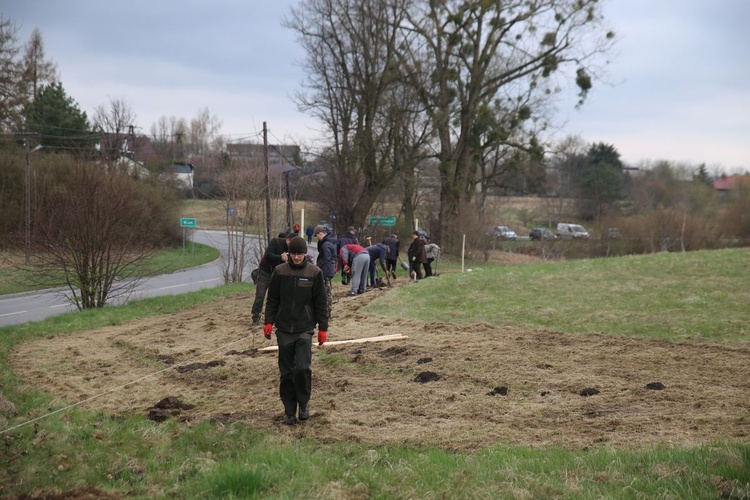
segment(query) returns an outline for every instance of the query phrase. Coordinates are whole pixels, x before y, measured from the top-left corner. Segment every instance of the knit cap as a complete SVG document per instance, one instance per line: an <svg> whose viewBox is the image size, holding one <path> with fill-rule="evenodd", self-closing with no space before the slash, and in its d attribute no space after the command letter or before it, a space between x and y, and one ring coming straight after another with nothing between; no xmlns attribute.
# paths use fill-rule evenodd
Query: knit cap
<svg viewBox="0 0 750 500"><path fill-rule="evenodd" d="M303 237L295 236L291 240L288 246L289 253L294 254L307 254L307 245Z"/></svg>

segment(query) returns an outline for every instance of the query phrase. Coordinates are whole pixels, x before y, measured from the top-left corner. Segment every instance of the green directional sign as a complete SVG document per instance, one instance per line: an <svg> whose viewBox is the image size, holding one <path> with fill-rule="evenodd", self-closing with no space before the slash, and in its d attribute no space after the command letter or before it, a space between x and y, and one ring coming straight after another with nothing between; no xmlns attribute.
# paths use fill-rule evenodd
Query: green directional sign
<svg viewBox="0 0 750 500"><path fill-rule="evenodd" d="M386 217L375 217L371 216L369 219L369 225L388 226L394 226L396 223L396 216Z"/></svg>
<svg viewBox="0 0 750 500"><path fill-rule="evenodd" d="M197 220L194 218L182 218L181 217L180 222L181 227L188 228L193 228L197 226Z"/></svg>

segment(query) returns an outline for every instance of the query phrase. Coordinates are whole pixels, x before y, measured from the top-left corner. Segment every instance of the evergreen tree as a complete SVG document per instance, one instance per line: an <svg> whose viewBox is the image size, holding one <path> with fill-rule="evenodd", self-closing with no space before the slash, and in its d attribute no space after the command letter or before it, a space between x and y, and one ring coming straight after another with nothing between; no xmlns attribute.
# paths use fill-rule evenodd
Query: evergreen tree
<svg viewBox="0 0 750 500"><path fill-rule="evenodd" d="M693 176L693 181L696 182L702 183L708 186L712 186L712 182L708 173L705 163L703 162Z"/></svg>
<svg viewBox="0 0 750 500"><path fill-rule="evenodd" d="M75 153L83 150L95 142L86 113L81 111L75 101L67 95L61 83L55 82L49 85L43 85L38 92L36 98L26 106L25 111L26 127L29 132L38 134L38 140L46 149L60 152Z"/></svg>

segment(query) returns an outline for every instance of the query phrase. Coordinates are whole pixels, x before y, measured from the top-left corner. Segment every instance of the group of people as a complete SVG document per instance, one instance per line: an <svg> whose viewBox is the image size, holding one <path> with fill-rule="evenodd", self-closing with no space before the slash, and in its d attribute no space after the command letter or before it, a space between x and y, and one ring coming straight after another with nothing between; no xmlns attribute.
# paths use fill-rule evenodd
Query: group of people
<svg viewBox="0 0 750 500"><path fill-rule="evenodd" d="M412 234L412 242L409 247L407 253L409 261L409 269L410 277L415 280L424 279L420 268L424 267L424 277L430 277L435 275L432 268L432 264L439 258L442 250L437 244L430 242L429 235L415 230Z"/></svg>
<svg viewBox="0 0 750 500"><path fill-rule="evenodd" d="M321 225L306 231L307 241L299 235L299 225L295 225L294 231L281 233L270 241L261 260L256 280L256 293L251 312L253 325L259 325L265 299L264 336L269 340L275 330L278 346L278 365L280 373L279 393L285 412L284 422L289 426L310 417L309 405L312 381L312 341L317 324L319 346L326 342L333 301L332 282L340 268L342 285L352 284L348 296L355 296L366 292L368 281L372 288L378 284L376 263L380 265L389 284L391 278L395 280L400 242L395 232L379 243L365 247L361 246L353 227L348 227L345 233L338 237ZM427 236L416 231L408 251L410 274L414 279L421 279L420 265L424 267L426 276L433 276L431 264L439 256L440 247L430 243ZM317 238L318 257L314 266L307 258L308 243Z"/></svg>

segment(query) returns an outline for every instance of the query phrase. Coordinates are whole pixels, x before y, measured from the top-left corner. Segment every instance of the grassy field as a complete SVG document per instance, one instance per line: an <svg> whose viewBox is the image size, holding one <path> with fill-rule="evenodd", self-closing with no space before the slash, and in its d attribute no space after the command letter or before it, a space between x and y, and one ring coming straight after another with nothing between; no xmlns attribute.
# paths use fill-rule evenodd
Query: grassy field
<svg viewBox="0 0 750 500"><path fill-rule="evenodd" d="M582 449L509 446L499 441L471 451L401 446L373 446L349 442L297 439L291 434L262 432L240 423L224 424L207 422L189 425L173 419L158 425L142 416L110 418L105 412L71 408L48 415L71 404L29 386L9 369L8 357L14 346L30 340L123 323L133 318L161 315L253 289L249 285L238 285L167 298L150 299L99 311L60 315L38 323L0 329L0 386L6 401L0 401L0 432L4 445L0 454L0 496L67 494L66 498L86 497L273 498L750 498L750 447L747 438L695 446L664 443L637 449L619 449L604 445ZM464 323L485 321L492 324L546 328L583 335L591 332L662 339L668 342L713 343L748 347L750 255L746 249L505 266L471 265L472 272L456 273L457 265L444 262L444 276L394 290L371 303L370 313L454 324L458 336Z"/></svg>
<svg viewBox="0 0 750 500"><path fill-rule="evenodd" d="M449 281L439 280L431 283L430 294L413 294L412 290L398 289L378 302L377 309L396 316L428 321L447 321L461 323L483 321L490 323L553 329L570 333L602 332L609 334L636 335L675 341L721 342L750 341L750 261L750 253L746 248L682 253L666 253L607 258L547 262L530 265L495 266L482 263L470 265L471 271L460 275ZM446 260L440 264L446 272L457 272L460 268L454 261Z"/></svg>
<svg viewBox="0 0 750 500"><path fill-rule="evenodd" d="M190 246L184 256L182 246L158 252L151 257L144 265L142 275L147 276L170 273L182 269L198 266L216 260L219 256L218 250L208 246L196 243L194 247ZM55 286L54 281L48 284L38 283L36 279L32 280L22 268L22 257L2 254L0 260L3 264L0 268L0 295L25 292L33 290Z"/></svg>

